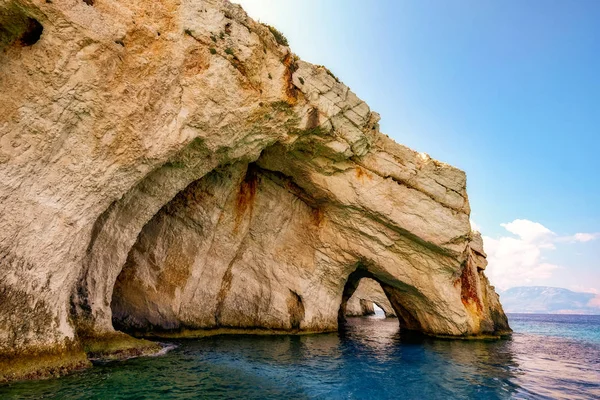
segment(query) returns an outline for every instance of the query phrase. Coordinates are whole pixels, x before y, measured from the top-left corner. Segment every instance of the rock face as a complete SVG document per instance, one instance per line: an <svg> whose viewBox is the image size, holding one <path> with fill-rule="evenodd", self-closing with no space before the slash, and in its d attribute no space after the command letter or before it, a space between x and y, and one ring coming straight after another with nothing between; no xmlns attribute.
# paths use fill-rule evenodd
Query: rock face
<svg viewBox="0 0 600 400"><path fill-rule="evenodd" d="M375 315L375 310L373 304L375 304L384 311L386 318L391 318L396 317L393 307L379 284L371 278L365 278L360 280L358 287L346 304L345 316L360 316Z"/></svg>
<svg viewBox="0 0 600 400"><path fill-rule="evenodd" d="M207 329L260 329L274 331L329 331L337 329L339 312L364 276L376 280L382 287L404 329L449 336L493 335L510 331L498 297L483 274L486 263L480 237L470 229L465 173L393 142L378 131L379 116L325 68L302 62L287 49L277 31L251 20L240 7L223 0L146 1L72 0L45 2L0 0L0 335L0 359L24 366L17 372L0 361L0 380L36 375L39 366L27 364L33 355L46 357L49 374L83 366L90 343L117 338L113 326L142 333L169 333Z"/></svg>

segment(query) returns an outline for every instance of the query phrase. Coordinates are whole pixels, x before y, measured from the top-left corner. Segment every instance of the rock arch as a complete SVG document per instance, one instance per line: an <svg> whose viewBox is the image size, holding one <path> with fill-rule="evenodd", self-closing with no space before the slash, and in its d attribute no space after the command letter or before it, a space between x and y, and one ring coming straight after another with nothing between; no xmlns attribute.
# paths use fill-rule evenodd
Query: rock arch
<svg viewBox="0 0 600 400"><path fill-rule="evenodd" d="M382 288L387 299L399 321L400 328L404 331L409 331L422 333L426 332L426 323L420 320L423 316L418 307L422 309L427 302L426 299L422 299L417 288L409 286L405 284L394 287L387 285L378 279L369 269L368 265L360 261L357 267L349 276L343 292L342 299L338 315L338 324L343 327L348 311L347 306L349 301L356 292L359 287L361 282L366 279L376 282Z"/></svg>
<svg viewBox="0 0 600 400"><path fill-rule="evenodd" d="M429 334L456 336L499 334L510 330L497 296L484 275L486 261L480 236L471 231L465 173L397 144L379 131L379 116L325 68L300 61L286 46L280 45L267 27L250 19L240 7L223 0L184 2L168 0L152 4L152 14L145 2L122 2L118 8L90 7L81 2L0 1L0 21L16 24L0 32L0 270L0 361L0 381L17 376L5 373L16 358L25 364L19 377L42 373L34 360L41 354L60 372L85 365L86 336L113 335L113 308L118 323L141 330L220 329L265 329L273 331L334 331L347 278L361 261L382 286L400 319ZM215 193L221 182L227 188L224 203L212 202L205 217L195 206L206 200L197 194ZM147 295L154 291L165 296L146 296L154 310L138 306L128 287L135 281ZM222 215L211 231L194 219ZM216 33L226 31L234 46L217 41ZM180 246L207 235L213 238L185 248ZM170 244L162 249L148 247L149 243ZM14 47L19 39L30 46ZM230 211L219 214L219 204Z"/></svg>
<svg viewBox="0 0 600 400"><path fill-rule="evenodd" d="M341 203L331 192L321 194L315 185L323 175L313 176L307 182L308 171L297 170L313 160L297 149L274 146L264 151L254 164L241 162L218 168L189 186L158 212L141 232L117 281L112 301L113 321L121 329L149 334L172 335L184 331L191 335L204 335L203 330L329 331L337 329L345 314L346 304L363 277L373 279L380 284L391 304L402 328L428 334L453 336L502 333L503 321L494 320L490 312L483 309L481 273L475 266L475 252L468 247L461 257L421 240L372 216L365 218L365 211ZM365 179L366 171L359 175L354 167L345 172L354 191L377 177ZM435 272L424 276L421 269L437 264ZM294 163L288 168L281 161Z"/></svg>
<svg viewBox="0 0 600 400"><path fill-rule="evenodd" d="M386 318L395 318L396 316L395 312L389 300L378 282L370 278L361 279L357 288L353 295L348 299L345 316L359 316L374 315L375 313L374 304L383 311Z"/></svg>

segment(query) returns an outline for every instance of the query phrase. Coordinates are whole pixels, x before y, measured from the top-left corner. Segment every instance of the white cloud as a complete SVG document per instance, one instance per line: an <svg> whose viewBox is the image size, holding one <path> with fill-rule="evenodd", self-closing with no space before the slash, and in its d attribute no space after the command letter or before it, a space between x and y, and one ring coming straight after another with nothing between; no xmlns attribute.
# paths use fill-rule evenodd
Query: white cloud
<svg viewBox="0 0 600 400"><path fill-rule="evenodd" d="M481 228L474 220L470 220L471 229L474 231L476 231L481 232Z"/></svg>
<svg viewBox="0 0 600 400"><path fill-rule="evenodd" d="M583 243L589 242L600 238L600 233L577 233L571 236L563 236L556 239L557 242L567 242L574 243L578 242Z"/></svg>
<svg viewBox="0 0 600 400"><path fill-rule="evenodd" d="M548 239L556 234L538 222L522 219L517 219L512 222L500 225L508 231L520 237L524 241L531 242Z"/></svg>
<svg viewBox="0 0 600 400"><path fill-rule="evenodd" d="M515 286L538 284L543 284L543 280L550 278L560 266L546 261L545 255L548 251L555 250L557 245L561 243L586 243L600 238L600 233L577 233L571 236L559 236L551 230L539 223L524 219L517 219L509 223L500 224L514 236L507 235L496 238L483 236L484 246L489 264L486 270L486 274L492 283L502 290ZM580 286L577 291L584 291L597 294L598 300L594 300L600 307L600 293L592 289L583 290ZM471 221L472 227L476 225Z"/></svg>
<svg viewBox="0 0 600 400"><path fill-rule="evenodd" d="M517 219L511 223L501 224L507 231L519 237L504 236L497 239L486 236L483 237L485 250L488 255L488 265L486 272L492 283L502 289L516 286L533 284L551 277L554 271L560 268L560 266L546 262L543 255L544 252L555 248L553 242L556 236L554 232L539 223L521 219Z"/></svg>
<svg viewBox="0 0 600 400"><path fill-rule="evenodd" d="M574 241L583 242L588 242L597 239L600 235L600 234L596 233L576 233L573 237Z"/></svg>

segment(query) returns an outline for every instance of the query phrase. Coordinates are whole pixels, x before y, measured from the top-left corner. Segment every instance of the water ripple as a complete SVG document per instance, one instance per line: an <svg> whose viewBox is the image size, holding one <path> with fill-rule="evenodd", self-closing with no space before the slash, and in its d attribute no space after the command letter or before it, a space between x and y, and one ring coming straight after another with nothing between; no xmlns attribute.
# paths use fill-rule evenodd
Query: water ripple
<svg viewBox="0 0 600 400"><path fill-rule="evenodd" d="M178 342L159 357L141 358L96 366L92 369L63 378L45 381L19 383L0 387L0 399L229 399L233 398L254 399L449 399L475 398L480 399L583 399L600 398L600 336L600 318L510 316L515 333L510 340L494 341L456 341L409 337L400 334L397 321L392 319L351 318L347 329L337 334L301 336L223 336Z"/></svg>

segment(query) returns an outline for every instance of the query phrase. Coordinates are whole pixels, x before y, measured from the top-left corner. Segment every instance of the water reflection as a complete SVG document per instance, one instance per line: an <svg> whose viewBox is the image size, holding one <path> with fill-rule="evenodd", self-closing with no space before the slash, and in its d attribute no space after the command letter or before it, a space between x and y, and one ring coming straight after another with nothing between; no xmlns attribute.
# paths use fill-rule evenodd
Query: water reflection
<svg viewBox="0 0 600 400"><path fill-rule="evenodd" d="M442 340L400 333L397 321L384 320L375 325L367 319L349 319L349 327L342 337L355 346L352 350L368 354L381 362L412 369L398 373L397 379L405 379L416 384L426 385L434 389L429 391L429 398L440 398L444 396L456 397L459 393L467 396L476 395L481 398L507 398L516 393L518 386L515 382L519 371L519 365L515 358L507 341L472 341Z"/></svg>
<svg viewBox="0 0 600 400"><path fill-rule="evenodd" d="M31 382L0 387L0 399L21 398L78 399L100 398L123 399L145 398L150 399L233 398L256 399L304 399L309 398L346 399L416 398L422 399L470 398L485 399L530 398L600 398L600 346L594 343L573 341L568 339L516 333L511 340L493 341L463 341L439 340L401 335L396 319L350 318L344 332L329 334L301 336L225 336L178 342L179 347L162 357L139 359L103 365L73 376L42 382Z"/></svg>
<svg viewBox="0 0 600 400"><path fill-rule="evenodd" d="M379 317L359 317L355 318L349 317L344 328L338 333L338 339L344 346L347 351L354 352L358 354L364 354L374 358L379 362L385 362L390 360L390 356L396 354L391 349L398 344L399 334L400 330L397 319L393 318L388 319Z"/></svg>

